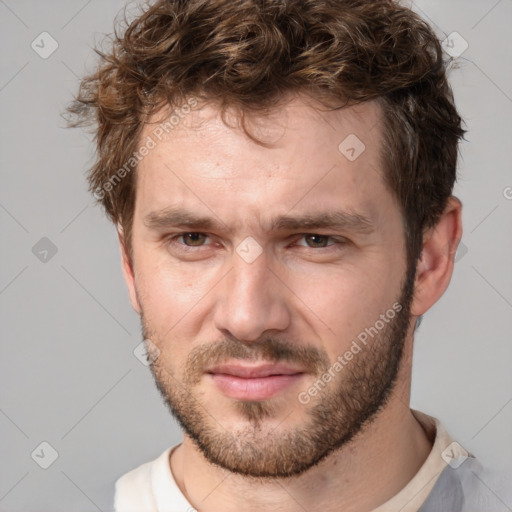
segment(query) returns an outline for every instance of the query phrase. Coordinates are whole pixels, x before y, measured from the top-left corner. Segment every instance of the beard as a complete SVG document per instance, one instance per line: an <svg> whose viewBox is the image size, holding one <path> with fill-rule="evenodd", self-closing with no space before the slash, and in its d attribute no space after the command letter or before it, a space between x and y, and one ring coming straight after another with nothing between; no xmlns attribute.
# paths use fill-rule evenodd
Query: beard
<svg viewBox="0 0 512 512"><path fill-rule="evenodd" d="M334 451L344 446L373 421L388 402L396 383L409 326L415 271L408 270L397 302L403 307L338 373L335 378L306 405L295 397L299 411L304 411L305 417L301 424L290 428L265 426L265 420L277 417L284 404L276 397L262 401L233 400L231 406L245 420L244 426L228 429L212 415L223 411L210 411L195 388L204 376L206 366L234 359L297 363L309 374L322 378L333 364L325 352L313 347L303 347L285 340L272 337L246 343L231 338L197 346L188 355L183 372L171 370L168 365L164 366L163 357L157 358L150 366L156 385L166 405L181 427L208 461L231 472L249 477L268 478L280 478L300 475L317 464ZM144 337L160 347L165 345L150 328L142 311L142 330Z"/></svg>

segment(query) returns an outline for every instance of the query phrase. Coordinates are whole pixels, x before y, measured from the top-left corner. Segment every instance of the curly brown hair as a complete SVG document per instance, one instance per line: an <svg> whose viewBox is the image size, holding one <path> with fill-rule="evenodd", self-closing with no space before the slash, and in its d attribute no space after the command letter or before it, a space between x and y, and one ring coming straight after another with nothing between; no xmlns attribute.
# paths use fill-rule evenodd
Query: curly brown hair
<svg viewBox="0 0 512 512"><path fill-rule="evenodd" d="M385 182L397 199L404 217L408 264L414 264L421 253L424 231L435 225L451 194L455 180L459 140L464 134L446 75L447 67L439 40L426 22L409 9L392 0L160 0L145 6L140 14L122 30L116 29L108 52L96 49L101 58L95 72L82 79L77 96L67 108L70 126L93 124L98 158L88 173L89 190L94 192L113 222L122 226L127 254L132 258L131 231L135 201L135 173L125 166L128 161L136 169L134 158L144 124L163 107L175 108L193 99L218 101L223 115L228 107L236 108L243 128L249 136L243 119L246 114L262 115L277 108L289 92L304 92L331 110L370 100L378 100L383 114L383 138L382 157Z"/></svg>

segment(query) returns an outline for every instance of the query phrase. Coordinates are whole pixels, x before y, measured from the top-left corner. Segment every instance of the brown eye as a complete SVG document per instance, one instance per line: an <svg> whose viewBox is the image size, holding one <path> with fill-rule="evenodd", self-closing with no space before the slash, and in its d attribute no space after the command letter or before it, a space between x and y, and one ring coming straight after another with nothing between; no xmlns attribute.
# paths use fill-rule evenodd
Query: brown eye
<svg viewBox="0 0 512 512"><path fill-rule="evenodd" d="M342 241L338 241L331 236L327 235L311 234L302 234L299 240L303 240L307 243L298 243L297 245L309 248L326 248L340 243Z"/></svg>
<svg viewBox="0 0 512 512"><path fill-rule="evenodd" d="M340 250L349 242L343 237L339 236L315 234L316 233L305 233L300 235L296 240L295 245L306 249L317 249L319 254L329 251ZM324 248L324 252L320 250Z"/></svg>
<svg viewBox="0 0 512 512"><path fill-rule="evenodd" d="M203 245L203 242L208 238L205 234L192 232L190 233L185 233L179 236L178 239L182 238L184 242L184 244L182 245L193 246L191 247L199 246Z"/></svg>
<svg viewBox="0 0 512 512"><path fill-rule="evenodd" d="M329 245L327 243L330 237L325 235L309 234L305 235L304 234L304 239L311 242L311 245L308 243L309 246L313 248L321 248L326 247Z"/></svg>

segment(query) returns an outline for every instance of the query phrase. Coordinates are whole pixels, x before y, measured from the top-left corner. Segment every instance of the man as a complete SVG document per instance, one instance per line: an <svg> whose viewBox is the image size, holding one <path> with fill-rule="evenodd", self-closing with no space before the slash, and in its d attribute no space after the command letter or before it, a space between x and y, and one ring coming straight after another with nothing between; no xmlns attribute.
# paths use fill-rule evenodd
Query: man
<svg viewBox="0 0 512 512"><path fill-rule="evenodd" d="M477 489L479 462L448 435L439 420L409 408L414 330L422 316L445 292L452 274L456 249L462 234L460 201L451 195L456 175L458 141L464 133L447 81L440 44L430 28L415 13L393 1L299 0L161 0L148 7L114 42L94 74L84 79L76 101L70 107L76 123L95 122L99 156L89 175L90 187L118 228L123 268L133 308L141 315L142 329L157 387L184 432L183 442L121 477L116 483L116 511L343 511L348 512L501 510Z"/></svg>

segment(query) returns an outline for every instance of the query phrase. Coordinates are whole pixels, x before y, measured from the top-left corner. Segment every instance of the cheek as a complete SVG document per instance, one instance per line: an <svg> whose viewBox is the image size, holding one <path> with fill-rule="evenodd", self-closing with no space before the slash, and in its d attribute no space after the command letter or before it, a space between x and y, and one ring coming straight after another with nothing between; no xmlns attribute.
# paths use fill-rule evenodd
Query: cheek
<svg viewBox="0 0 512 512"><path fill-rule="evenodd" d="M298 303L322 337L325 335L325 340L331 339L334 351L339 353L346 346L350 345L352 339L367 327L372 325L389 309L399 296L400 292L400 276L398 269L384 268L382 264L338 269L324 269L317 272L310 272L307 279L291 278L290 287L299 299Z"/></svg>
<svg viewBox="0 0 512 512"><path fill-rule="evenodd" d="M188 317L186 313L191 314L193 310L193 298L191 294L191 286L183 283L179 276L165 272L158 272L156 268L140 274L139 291L142 297L142 311L147 336L157 347L160 355L155 363L165 373L177 374L190 348L183 341Z"/></svg>
<svg viewBox="0 0 512 512"><path fill-rule="evenodd" d="M165 334L172 335L173 331L177 332L187 324L187 316L194 314L195 308L214 286L215 280L209 272L197 268L193 270L173 265L152 263L148 257L144 265L140 266L140 271L137 277L137 286L141 299L144 316L151 329L161 336Z"/></svg>

